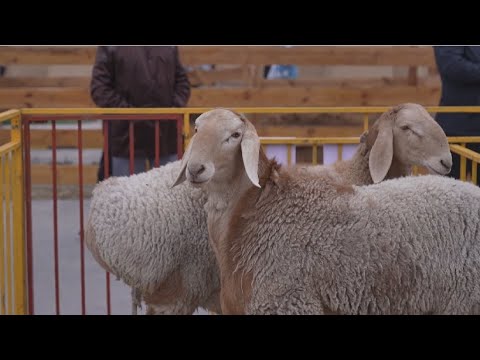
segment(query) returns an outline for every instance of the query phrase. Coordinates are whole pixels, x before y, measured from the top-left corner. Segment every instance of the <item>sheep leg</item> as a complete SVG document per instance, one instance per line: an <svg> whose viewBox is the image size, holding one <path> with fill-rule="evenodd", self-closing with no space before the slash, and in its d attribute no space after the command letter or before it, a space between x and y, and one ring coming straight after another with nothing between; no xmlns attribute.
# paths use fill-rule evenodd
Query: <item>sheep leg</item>
<svg viewBox="0 0 480 360"><path fill-rule="evenodd" d="M140 293L137 289L133 288L132 288L131 292L132 304L132 315L137 315L137 309L140 308L141 308L141 298Z"/></svg>

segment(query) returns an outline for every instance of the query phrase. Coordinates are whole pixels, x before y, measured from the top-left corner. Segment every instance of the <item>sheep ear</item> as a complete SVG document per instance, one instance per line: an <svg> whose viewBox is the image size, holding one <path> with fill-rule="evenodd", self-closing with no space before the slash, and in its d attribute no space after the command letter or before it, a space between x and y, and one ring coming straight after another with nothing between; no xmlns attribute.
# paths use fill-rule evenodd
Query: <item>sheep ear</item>
<svg viewBox="0 0 480 360"><path fill-rule="evenodd" d="M378 134L369 156L369 167L371 176L375 184L376 183L381 182L387 174L390 168L393 157L393 123L389 121L381 124Z"/></svg>
<svg viewBox="0 0 480 360"><path fill-rule="evenodd" d="M172 186L170 187L172 188L182 183L186 180L186 176L185 174L187 165L190 158L192 145L195 134L191 139L186 151L182 157L181 168L176 180Z"/></svg>
<svg viewBox="0 0 480 360"><path fill-rule="evenodd" d="M260 188L258 174L259 153L260 147L260 140L254 127L248 120L245 120L246 130L243 135L241 143L241 149L244 167L248 177L255 186Z"/></svg>

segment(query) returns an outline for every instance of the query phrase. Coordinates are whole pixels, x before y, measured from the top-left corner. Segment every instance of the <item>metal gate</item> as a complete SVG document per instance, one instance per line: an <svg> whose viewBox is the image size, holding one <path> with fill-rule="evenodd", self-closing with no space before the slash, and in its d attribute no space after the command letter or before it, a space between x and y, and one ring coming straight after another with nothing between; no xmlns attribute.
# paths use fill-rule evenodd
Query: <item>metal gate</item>
<svg viewBox="0 0 480 360"><path fill-rule="evenodd" d="M183 118L181 114L158 113L158 111L142 111L139 115L138 111L112 110L90 109L85 111L80 110L38 110L26 111L23 115L25 143L26 201L26 241L28 252L28 273L29 313L36 313L36 300L40 302L40 297L35 295L41 288L35 285L37 274L34 270L35 264L35 251L34 236L35 232L32 214L32 185L31 140L31 124L48 122L51 127L51 155L52 195L51 199L52 213L53 238L51 243L53 250L53 288L54 314L73 313L87 314L86 259L84 240L84 225L85 211L84 206L83 147L82 123L89 120L103 120L104 141L103 145L105 178L109 177L109 164L108 123L115 121L127 121L129 125L130 174L134 171L134 122L149 120L154 121L155 145L155 166L159 165L160 151L160 121L175 122L177 130L177 154L180 159L183 152ZM76 128L78 159L77 167L78 181L78 228L79 240L77 253L79 258L78 271L80 306L75 309L69 308L66 312L63 308L68 302L62 299L62 283L60 277L62 260L59 221L60 214L59 210L58 187L59 172L57 162L58 143L59 139L57 127L60 122L75 124ZM105 290L103 295L105 304L104 310L106 314L112 314L111 275L106 271L104 280ZM69 296L68 292L74 291L71 284L63 282L66 290L63 295L64 299ZM73 237L71 231L67 237L63 236L63 241L67 241L68 237ZM67 274L66 265L63 273ZM44 307L42 312L49 311ZM102 297L97 292L96 297ZM38 278L42 272L38 271ZM72 260L72 254L68 257Z"/></svg>
<svg viewBox="0 0 480 360"><path fill-rule="evenodd" d="M20 110L13 110L0 114L0 124L10 122L10 139L4 144L0 144L0 315L7 314L27 314L26 269L26 259L24 235L24 199L22 145Z"/></svg>

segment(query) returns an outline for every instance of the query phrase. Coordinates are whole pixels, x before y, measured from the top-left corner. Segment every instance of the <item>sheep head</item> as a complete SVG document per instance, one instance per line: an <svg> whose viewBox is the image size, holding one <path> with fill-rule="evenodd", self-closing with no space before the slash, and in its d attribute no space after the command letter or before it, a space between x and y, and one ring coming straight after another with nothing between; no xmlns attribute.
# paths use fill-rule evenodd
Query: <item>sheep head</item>
<svg viewBox="0 0 480 360"><path fill-rule="evenodd" d="M250 182L255 186L259 187L258 169L260 145L260 140L253 125L246 118L231 110L218 108L204 113L195 120L195 134L192 138L188 148L183 157L181 170L173 187L187 180L194 186L202 186L206 184L219 182L224 184L239 176L241 171L245 172Z"/></svg>
<svg viewBox="0 0 480 360"><path fill-rule="evenodd" d="M400 164L407 166L419 165L428 169L430 173L445 175L449 173L452 165L452 157L446 135L439 125L421 105L409 103L396 106L385 113L377 120L368 133L366 141L371 150L369 158L369 167L372 178L375 183L382 181L389 171L393 158ZM404 176L409 174L399 174Z"/></svg>

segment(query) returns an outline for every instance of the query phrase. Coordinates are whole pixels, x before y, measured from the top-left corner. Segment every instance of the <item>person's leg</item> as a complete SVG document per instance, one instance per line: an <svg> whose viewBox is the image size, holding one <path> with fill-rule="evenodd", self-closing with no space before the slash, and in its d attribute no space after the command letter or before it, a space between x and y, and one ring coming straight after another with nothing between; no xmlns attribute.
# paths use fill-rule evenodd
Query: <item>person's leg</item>
<svg viewBox="0 0 480 360"><path fill-rule="evenodd" d="M467 144L467 148L479 154L480 154L480 143L474 143L470 144ZM471 174L473 170L472 165L473 167L473 162L469 160L468 159L467 166L467 173L469 173ZM477 167L477 185L480 186L480 182L478 179L478 175L480 171L480 167L478 164Z"/></svg>
<svg viewBox="0 0 480 360"><path fill-rule="evenodd" d="M452 152L452 167L450 173L446 176L451 177L457 179L461 178L460 177L460 156L457 154Z"/></svg>
<svg viewBox="0 0 480 360"><path fill-rule="evenodd" d="M104 170L104 153L102 152L100 160L99 165L97 172L97 183L102 181L105 179Z"/></svg>
<svg viewBox="0 0 480 360"><path fill-rule="evenodd" d="M266 79L268 76L271 66L272 65L265 65L264 68L263 74L263 78Z"/></svg>
<svg viewBox="0 0 480 360"><path fill-rule="evenodd" d="M113 141L112 134L112 123L111 121L107 121L108 131L108 160L109 166L108 171L110 176L113 172L113 168L112 151L112 145Z"/></svg>
<svg viewBox="0 0 480 360"><path fill-rule="evenodd" d="M108 126L108 132L107 130L108 136L108 176L112 176L113 175L112 166L113 160L112 162L111 148L112 140L111 123L112 122L103 120L102 125L102 134L106 126ZM105 163L105 153L102 151L98 169L97 172L97 182L103 181L106 178L104 169Z"/></svg>
<svg viewBox="0 0 480 360"><path fill-rule="evenodd" d="M130 162L129 158L118 157L112 156L113 176L130 176ZM145 158L134 158L134 174L139 174L137 173L145 172L146 169L145 164Z"/></svg>

